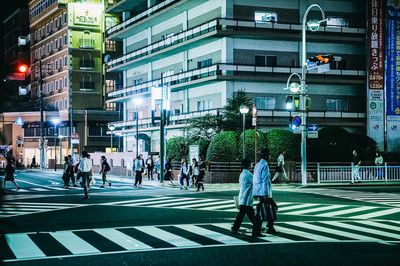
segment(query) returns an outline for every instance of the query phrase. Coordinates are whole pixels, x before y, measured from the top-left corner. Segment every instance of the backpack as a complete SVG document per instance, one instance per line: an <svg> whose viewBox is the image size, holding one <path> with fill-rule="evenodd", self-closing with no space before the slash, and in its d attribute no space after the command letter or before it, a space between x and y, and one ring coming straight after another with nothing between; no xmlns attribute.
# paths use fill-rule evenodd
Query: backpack
<svg viewBox="0 0 400 266"><path fill-rule="evenodd" d="M109 162L106 162L105 167L105 171L110 171L111 169L109 164L107 163Z"/></svg>

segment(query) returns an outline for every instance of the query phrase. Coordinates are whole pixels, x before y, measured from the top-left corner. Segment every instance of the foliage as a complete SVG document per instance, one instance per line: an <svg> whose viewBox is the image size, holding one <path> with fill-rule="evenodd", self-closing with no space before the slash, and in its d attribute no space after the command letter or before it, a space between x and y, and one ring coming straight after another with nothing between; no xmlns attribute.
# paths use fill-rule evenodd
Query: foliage
<svg viewBox="0 0 400 266"><path fill-rule="evenodd" d="M174 160L180 161L183 157L187 157L189 152L189 141L187 138L181 137L175 137L168 140L166 146L166 157L167 159L171 158Z"/></svg>
<svg viewBox="0 0 400 266"><path fill-rule="evenodd" d="M379 149L378 148L376 141L371 138L368 136L362 134L352 133L353 136L355 141L355 145L359 155L362 161L366 162L370 162L370 164L374 164L375 154Z"/></svg>
<svg viewBox="0 0 400 266"><path fill-rule="evenodd" d="M237 157L237 151L238 135L236 132L228 131L217 134L211 141L207 151L207 155L206 159L210 161L229 162L236 161Z"/></svg>
<svg viewBox="0 0 400 266"><path fill-rule="evenodd" d="M225 111L223 114L223 122L224 122L222 127L224 131L233 131L239 134L242 132L243 125L243 120L242 115L240 112L240 108L243 104L251 109L245 117L246 124L246 128L251 128L251 122L252 112L251 112L253 104L252 100L248 97L246 92L244 90L240 90L235 93L229 98L227 100L227 104L225 107Z"/></svg>
<svg viewBox="0 0 400 266"><path fill-rule="evenodd" d="M256 160L255 159L255 129L249 129L245 131L246 154L246 156L252 161ZM265 147L267 147L267 140L266 135L259 130L257 130L257 154L259 154L260 150ZM242 159L243 132L240 136L239 140L238 151L238 157Z"/></svg>
<svg viewBox="0 0 400 266"><path fill-rule="evenodd" d="M281 152L284 151L286 152L285 156L285 160L290 161L300 161L300 135L296 135L292 132L288 130L278 129L274 129L267 132L266 135L269 150L270 150L270 161L276 161Z"/></svg>
<svg viewBox="0 0 400 266"><path fill-rule="evenodd" d="M190 119L188 123L189 123L188 131L188 137L194 140L198 140L203 139L210 141L214 136L222 131L222 115L217 115L207 114L200 117L195 117Z"/></svg>

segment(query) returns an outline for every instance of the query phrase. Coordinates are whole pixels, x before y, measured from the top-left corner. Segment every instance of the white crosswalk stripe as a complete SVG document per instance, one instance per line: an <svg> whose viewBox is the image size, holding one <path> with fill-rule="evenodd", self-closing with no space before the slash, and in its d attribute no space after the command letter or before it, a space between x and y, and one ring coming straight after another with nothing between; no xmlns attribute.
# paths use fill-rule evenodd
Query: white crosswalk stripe
<svg viewBox="0 0 400 266"><path fill-rule="evenodd" d="M278 207L278 214L291 215L303 215L321 217L336 217L352 219L361 219L380 218L389 215L394 215L400 213L400 208L379 207L371 206L340 205L330 204L304 203L282 202L277 202ZM105 203L101 205L114 205L128 207L139 207L162 208L185 209L190 210L213 211L237 212L233 200L210 199L181 197L155 197L151 198L147 198L134 200ZM255 201L254 206L257 205Z"/></svg>
<svg viewBox="0 0 400 266"><path fill-rule="evenodd" d="M53 203L42 203L36 202L38 203L30 202L4 202L0 207L0 218L4 218L12 216L24 215L42 212L45 212L57 210L78 207L84 205L79 204L75 204Z"/></svg>
<svg viewBox="0 0 400 266"><path fill-rule="evenodd" d="M400 222L396 227L392 222L382 221L378 222L366 221L348 221L344 222L332 221L325 221L321 222L276 222L276 229L281 233L277 235L269 235L255 239L249 237L251 233L244 229L244 235L232 235L229 231L233 224L227 223L201 224L187 224L144 226L139 226L112 228L85 229L69 231L60 231L45 233L24 233L6 234L5 238L10 251L4 255L3 262L13 262L21 260L29 260L50 258L79 256L83 254L88 255L101 253L106 254L112 251L101 251L97 248L99 240L106 244L108 240L120 248L111 252L114 254L120 252L134 252L146 250L171 249L210 246L239 245L286 243L319 242L338 242L342 241L361 242L398 243L400 236L392 231L400 232ZM52 238L56 241L51 248L52 255L45 255L48 249L43 242L37 240L39 235ZM94 233L100 235L102 240L90 236ZM245 223L242 228L251 228L251 224ZM162 246L162 243L168 243L169 247ZM54 256L54 251L61 255Z"/></svg>

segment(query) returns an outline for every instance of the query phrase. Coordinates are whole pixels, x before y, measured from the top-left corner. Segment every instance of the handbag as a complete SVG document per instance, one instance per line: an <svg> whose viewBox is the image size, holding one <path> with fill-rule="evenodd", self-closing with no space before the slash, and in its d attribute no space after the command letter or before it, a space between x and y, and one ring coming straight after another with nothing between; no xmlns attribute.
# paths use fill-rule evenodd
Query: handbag
<svg viewBox="0 0 400 266"><path fill-rule="evenodd" d="M238 209L239 211L240 207L239 202L239 197L237 196L233 196L234 203L237 210Z"/></svg>
<svg viewBox="0 0 400 266"><path fill-rule="evenodd" d="M260 204L257 205L257 211L262 221L268 221L273 220L271 221L276 221L277 217L276 212L277 214L278 207L275 202L272 198L268 198L268 199Z"/></svg>

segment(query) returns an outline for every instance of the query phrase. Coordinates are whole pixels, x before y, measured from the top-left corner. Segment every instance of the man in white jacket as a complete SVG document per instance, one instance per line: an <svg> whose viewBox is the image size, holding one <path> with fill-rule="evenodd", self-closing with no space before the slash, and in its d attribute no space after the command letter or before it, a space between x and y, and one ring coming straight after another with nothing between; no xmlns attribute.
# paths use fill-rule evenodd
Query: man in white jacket
<svg viewBox="0 0 400 266"><path fill-rule="evenodd" d="M88 188L88 181L91 173L92 167L92 162L89 158L89 156L87 152L86 151L82 151L82 158L79 164L78 168L81 172L81 174L84 190L85 195L83 198L89 199Z"/></svg>
<svg viewBox="0 0 400 266"><path fill-rule="evenodd" d="M276 182L274 181L281 176L285 179L286 183L289 183L289 180L286 174L285 168L284 167L285 163L284 159L285 151L282 151L280 155L278 156L277 163L277 170L272 180L272 182Z"/></svg>

